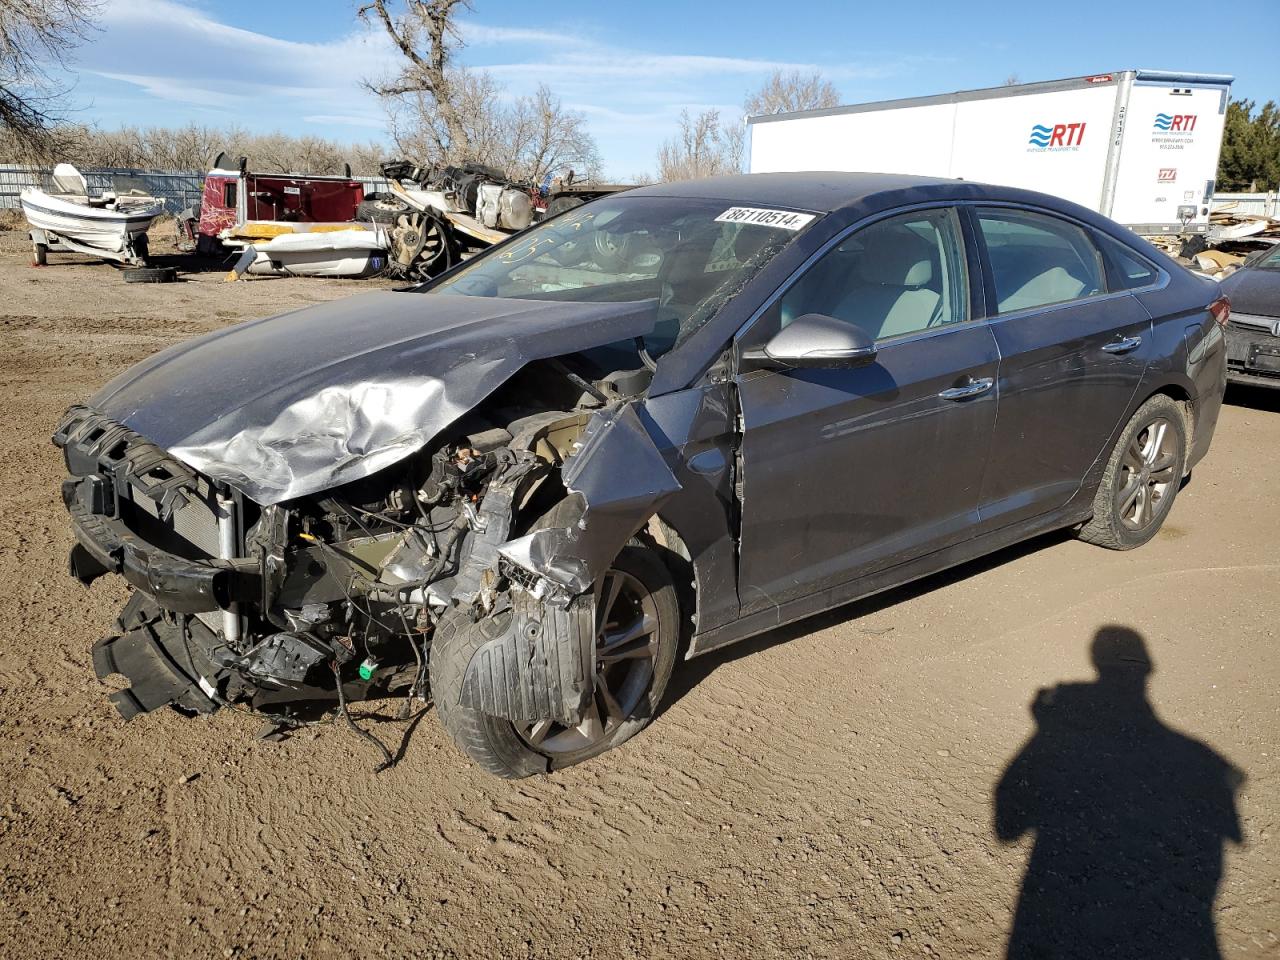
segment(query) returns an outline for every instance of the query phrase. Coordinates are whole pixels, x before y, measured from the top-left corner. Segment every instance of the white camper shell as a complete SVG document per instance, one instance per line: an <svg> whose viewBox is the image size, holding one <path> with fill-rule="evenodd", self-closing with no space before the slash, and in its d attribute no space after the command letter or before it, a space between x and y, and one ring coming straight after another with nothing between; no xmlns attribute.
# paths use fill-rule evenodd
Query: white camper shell
<svg viewBox="0 0 1280 960"><path fill-rule="evenodd" d="M814 170L888 172L949 177L1027 188L1063 197L1107 215L1143 235L1206 233L1232 76L1131 70L1100 75L749 118L750 173Z"/></svg>

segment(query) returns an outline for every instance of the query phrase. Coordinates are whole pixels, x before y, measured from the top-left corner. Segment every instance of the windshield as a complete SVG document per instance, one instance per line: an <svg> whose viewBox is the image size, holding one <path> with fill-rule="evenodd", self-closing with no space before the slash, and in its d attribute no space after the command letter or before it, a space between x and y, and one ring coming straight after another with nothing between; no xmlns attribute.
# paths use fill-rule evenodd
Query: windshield
<svg viewBox="0 0 1280 960"><path fill-rule="evenodd" d="M1246 265L1257 268L1280 270L1280 244L1272 247L1269 251L1261 251L1256 255L1252 256L1245 261Z"/></svg>
<svg viewBox="0 0 1280 960"><path fill-rule="evenodd" d="M432 293L490 297L598 302L657 300L658 316L654 333L644 339L649 353L662 353L686 339L721 308L763 266L817 217L813 214L738 207L723 201L681 198L615 196L602 199L529 230L492 253L480 257L430 289Z"/></svg>

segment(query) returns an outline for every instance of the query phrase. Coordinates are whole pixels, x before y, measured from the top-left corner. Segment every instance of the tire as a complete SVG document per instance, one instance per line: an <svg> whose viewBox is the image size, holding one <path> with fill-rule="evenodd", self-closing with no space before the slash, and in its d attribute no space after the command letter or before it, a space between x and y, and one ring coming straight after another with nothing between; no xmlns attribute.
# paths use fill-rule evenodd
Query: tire
<svg viewBox="0 0 1280 960"><path fill-rule="evenodd" d="M1157 394L1146 401L1125 426L1108 462L1093 504L1093 516L1078 533L1080 539L1109 549L1129 550L1148 542L1159 530L1170 511L1183 477L1187 448L1183 408L1169 396Z"/></svg>
<svg viewBox="0 0 1280 960"><path fill-rule="evenodd" d="M605 668L618 678L615 701L625 696L630 707L619 720L606 719L599 736L587 737L581 730L547 722L525 726L458 705L465 671L477 648L506 627L505 614L473 624L461 613L451 613L441 620L432 639L429 664L434 703L442 726L461 751L486 771L502 778L520 778L583 762L625 742L648 724L658 709L672 671L679 642L680 616L676 590L670 573L655 550L634 541L623 548L602 581L612 576L625 578L625 589L619 588L621 604L636 584L649 599L641 614L654 616L652 669L642 690L640 666L642 659L617 661ZM540 520L536 527L565 526L576 519L576 503L565 500ZM595 701L596 707L603 701L598 692Z"/></svg>
<svg viewBox="0 0 1280 960"><path fill-rule="evenodd" d="M397 221L398 217L411 211L410 204L391 194L382 193L372 195L361 201L357 208L356 215L356 220L362 222L371 222L394 225Z"/></svg>
<svg viewBox="0 0 1280 960"><path fill-rule="evenodd" d="M140 267L123 270L124 283L167 283L174 282L177 278L176 267Z"/></svg>
<svg viewBox="0 0 1280 960"><path fill-rule="evenodd" d="M625 268L631 255L632 241L632 234L623 234L617 237L600 229L593 234L594 243L593 258L601 269L611 272L620 272Z"/></svg>
<svg viewBox="0 0 1280 960"><path fill-rule="evenodd" d="M545 212L544 217L548 219L566 211L583 205L585 201L579 197L568 195L562 195L554 198L547 206Z"/></svg>
<svg viewBox="0 0 1280 960"><path fill-rule="evenodd" d="M33 265L38 266L47 266L49 249L46 244L33 241Z"/></svg>

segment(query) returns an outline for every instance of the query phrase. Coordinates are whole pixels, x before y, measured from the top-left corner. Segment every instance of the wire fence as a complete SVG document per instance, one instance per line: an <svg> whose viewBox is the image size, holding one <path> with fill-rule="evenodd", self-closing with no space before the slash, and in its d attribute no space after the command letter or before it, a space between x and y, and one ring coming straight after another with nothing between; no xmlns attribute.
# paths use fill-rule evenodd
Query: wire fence
<svg viewBox="0 0 1280 960"><path fill-rule="evenodd" d="M119 192L131 188L139 189L150 195L164 200L166 212L175 213L189 206L199 207L205 173L193 171L169 171L123 168L97 168L82 170L91 196L113 189ZM52 186L52 167L0 164L0 209L18 208L21 191L29 186L46 191ZM380 177L354 177L365 185L365 194L389 190L389 181Z"/></svg>

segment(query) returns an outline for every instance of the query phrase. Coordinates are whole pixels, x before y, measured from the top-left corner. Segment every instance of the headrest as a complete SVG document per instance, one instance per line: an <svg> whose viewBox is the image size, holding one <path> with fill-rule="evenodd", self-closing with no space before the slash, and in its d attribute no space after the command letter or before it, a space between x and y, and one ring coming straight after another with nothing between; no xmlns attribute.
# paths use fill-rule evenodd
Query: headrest
<svg viewBox="0 0 1280 960"><path fill-rule="evenodd" d="M856 258L854 268L859 278L864 282L917 288L932 282L934 252L929 243L901 224L892 224L879 228L871 228L863 240L863 248Z"/></svg>
<svg viewBox="0 0 1280 960"><path fill-rule="evenodd" d="M671 258L671 265L665 276L666 281L673 286L681 286L692 281L705 279L706 268L718 238L715 234L684 241L677 246L667 256Z"/></svg>

